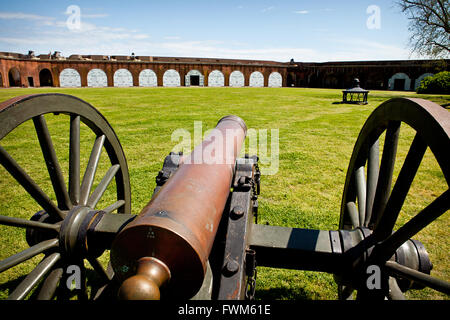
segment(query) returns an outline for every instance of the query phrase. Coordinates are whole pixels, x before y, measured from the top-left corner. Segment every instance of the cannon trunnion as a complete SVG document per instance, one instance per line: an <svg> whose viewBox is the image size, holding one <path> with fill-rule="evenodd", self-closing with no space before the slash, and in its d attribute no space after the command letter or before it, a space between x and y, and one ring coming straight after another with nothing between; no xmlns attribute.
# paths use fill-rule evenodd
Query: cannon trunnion
<svg viewBox="0 0 450 320"><path fill-rule="evenodd" d="M43 253L44 257L37 265L9 294L9 299L18 300L30 297L40 299L67 298L75 293L79 299L164 299L171 298L194 299L253 299L255 294L258 266L327 272L333 274L338 285L339 298L382 299L405 299L404 291L426 287L450 294L450 283L432 276L433 267L424 244L414 239L415 235L449 210L450 158L450 117L448 111L427 100L397 98L386 101L373 111L362 128L351 157L344 188L338 230L316 230L264 225L258 224L261 178L257 156L238 157L247 129L243 120L235 116L227 116L219 121L215 130L227 137L224 144L213 144L219 141L208 137L189 155L170 153L156 179L156 187L148 204L136 215L132 215L128 169L122 147L112 127L96 109L78 98L60 94L40 94L14 98L0 104L0 140L28 121L36 132L56 199L52 200L5 149L0 145L0 163L37 203L35 214L28 218L0 215L0 224L24 229L29 248L0 261L0 273ZM428 147L436 159L448 186L430 204L398 228L393 228ZM67 124L69 176L65 182L45 116L52 115ZM396 180L393 176L401 125L407 125L416 132ZM80 147L86 141L80 133L81 128L89 130L94 138L86 161ZM94 187L93 183L103 150L107 152L108 168L102 172L101 182ZM216 162L196 162L202 149L212 147ZM96 273L97 285L87 288L85 263L89 263ZM68 270L79 270L78 286L70 287ZM111 261L106 268L98 258L109 248ZM110 185L114 188L113 194L105 195ZM80 176L82 163L86 163L85 173ZM384 133L384 146L380 146L380 138ZM232 135L224 134L231 129Z"/></svg>

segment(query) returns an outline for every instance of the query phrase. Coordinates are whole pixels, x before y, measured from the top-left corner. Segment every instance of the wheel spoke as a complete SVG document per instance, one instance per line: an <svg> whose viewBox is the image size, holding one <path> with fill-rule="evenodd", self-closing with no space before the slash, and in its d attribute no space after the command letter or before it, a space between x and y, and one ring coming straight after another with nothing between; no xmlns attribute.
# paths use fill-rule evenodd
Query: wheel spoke
<svg viewBox="0 0 450 320"><path fill-rule="evenodd" d="M366 184L365 179L364 166L360 166L355 172L356 188L358 200L359 223L359 226L364 226L365 217L366 213Z"/></svg>
<svg viewBox="0 0 450 320"><path fill-rule="evenodd" d="M108 274L108 272L106 271L98 260L97 258L89 257L87 259L96 272L97 272L104 282L107 282L111 280L112 279L112 275Z"/></svg>
<svg viewBox="0 0 450 320"><path fill-rule="evenodd" d="M93 192L89 198L87 204L90 208L94 209L98 202L101 198L112 180L116 174L120 167L120 165L116 164L109 169L102 180Z"/></svg>
<svg viewBox="0 0 450 320"><path fill-rule="evenodd" d="M64 218L64 214L52 201L42 190L35 182L20 166L8 153L4 148L0 146L0 162L5 168L16 180L45 211L51 215L55 217Z"/></svg>
<svg viewBox="0 0 450 320"><path fill-rule="evenodd" d="M393 277L389 277L389 298L392 300L404 300L406 299L401 290L395 278Z"/></svg>
<svg viewBox="0 0 450 320"><path fill-rule="evenodd" d="M70 134L69 157L69 193L70 199L73 205L77 205L79 203L80 191L80 116L71 115L70 122Z"/></svg>
<svg viewBox="0 0 450 320"><path fill-rule="evenodd" d="M0 262L0 272L2 272L39 254L43 253L48 250L57 246L59 243L58 239L53 239L51 240L47 240L33 246L29 248L11 256L1 261Z"/></svg>
<svg viewBox="0 0 450 320"><path fill-rule="evenodd" d="M389 273L402 277L431 288L444 293L448 295L450 294L450 283L436 278L429 275L407 267L392 261L387 261L385 266Z"/></svg>
<svg viewBox="0 0 450 320"><path fill-rule="evenodd" d="M384 239L391 234L399 214L410 188L427 148L426 144L420 136L417 133L405 159L404 163L385 208L374 231L374 235L379 239Z"/></svg>
<svg viewBox="0 0 450 320"><path fill-rule="evenodd" d="M103 211L106 213L111 213L117 209L121 207L125 204L125 201L123 200L119 200L117 201L111 205L102 210Z"/></svg>
<svg viewBox="0 0 450 320"><path fill-rule="evenodd" d="M23 300L28 294L39 282L52 268L55 264L60 258L60 253L53 253L40 262L34 270L26 276L26 277L18 286L12 293L8 298L8 300Z"/></svg>
<svg viewBox="0 0 450 320"><path fill-rule="evenodd" d="M390 193L395 162L401 121L390 121L387 128L386 133L383 152L381 161L379 174L372 213L372 220L378 221L386 205Z"/></svg>
<svg viewBox="0 0 450 320"><path fill-rule="evenodd" d="M368 227L371 220L372 212L377 184L379 173L379 140L377 139L374 144L370 147L367 168L367 188L366 205L366 209L365 226Z"/></svg>
<svg viewBox="0 0 450 320"><path fill-rule="evenodd" d="M43 229L50 230L59 231L60 227L60 225L58 224L54 224L44 223L36 221L28 220L20 218L0 215L0 225L4 225L16 227L26 228L30 228Z"/></svg>
<svg viewBox="0 0 450 320"><path fill-rule="evenodd" d="M385 261L389 259L401 245L420 231L448 210L450 209L450 189L449 189L436 199L419 213L386 239L386 240L379 245L378 253L380 258Z"/></svg>
<svg viewBox="0 0 450 320"><path fill-rule="evenodd" d="M96 138L88 163L83 179L81 186L80 195L80 204L86 205L94 180L100 157L105 139L105 135L101 135Z"/></svg>
<svg viewBox="0 0 450 320"><path fill-rule="evenodd" d="M357 228L359 225L359 218L358 211L354 202L348 202L346 206L346 207L350 220L352 224L353 228Z"/></svg>
<svg viewBox="0 0 450 320"><path fill-rule="evenodd" d="M67 210L71 208L71 204L64 180L64 178L56 154L48 128L43 114L33 118L34 125L49 174L57 200L59 208L62 210Z"/></svg>
<svg viewBox="0 0 450 320"><path fill-rule="evenodd" d="M42 285L40 289L39 293L37 297L37 300L49 300L53 299L55 293L59 283L61 281L63 274L63 268L59 267L52 270L48 276L47 276Z"/></svg>

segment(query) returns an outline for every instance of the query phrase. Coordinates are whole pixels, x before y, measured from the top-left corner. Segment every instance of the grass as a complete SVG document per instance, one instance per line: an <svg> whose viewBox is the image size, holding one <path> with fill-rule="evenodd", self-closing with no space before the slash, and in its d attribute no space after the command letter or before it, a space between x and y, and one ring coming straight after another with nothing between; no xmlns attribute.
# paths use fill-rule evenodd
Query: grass
<svg viewBox="0 0 450 320"><path fill-rule="evenodd" d="M171 134L177 129L183 128L193 133L194 121L202 121L203 130L212 128L223 115L235 114L243 118L250 129L279 129L279 168L276 175L263 175L259 203L259 223L292 227L331 230L338 230L341 198L348 164L358 134L368 116L382 102L390 98L401 96L418 97L415 93L374 91L369 94L369 106L335 104L341 100L341 91L324 89L280 88L84 88L75 89L37 88L33 89L0 89L0 101L23 94L47 92L56 92L74 95L92 104L108 119L120 139L128 161L132 191L132 211L137 214L148 201L155 186L155 176L162 166L164 158L178 142L171 140ZM337 288L332 275L323 273L274 269L259 267L256 294L257 299L337 299ZM50 196L54 198L32 124L28 123L21 126L0 142ZM433 156L428 151L400 217L400 224L423 208L446 188L445 180ZM438 219L433 225L419 234L418 239L424 242L434 265L433 274L448 281L450 277L448 252L450 248L448 233L450 220L447 214ZM0 167L0 214L28 218L38 210L37 205L4 170ZM60 162L67 179L68 147L67 121L62 117L50 116L47 119ZM0 260L5 258L27 247L23 230L0 226ZM40 258L36 257L29 263L20 265L0 274L0 298L5 298L14 284L31 270ZM409 297L415 299L444 299L449 298L430 289L408 292ZM405 156L413 135L411 128L402 128L399 152L399 159ZM88 156L94 137L86 133L81 137L86 146L81 153ZM450 96L419 96L442 104L449 103ZM102 157L98 177L109 168L106 160ZM397 175L403 160L398 160L396 168ZM111 189L104 202L113 198ZM87 162L86 158L81 164L83 169Z"/></svg>

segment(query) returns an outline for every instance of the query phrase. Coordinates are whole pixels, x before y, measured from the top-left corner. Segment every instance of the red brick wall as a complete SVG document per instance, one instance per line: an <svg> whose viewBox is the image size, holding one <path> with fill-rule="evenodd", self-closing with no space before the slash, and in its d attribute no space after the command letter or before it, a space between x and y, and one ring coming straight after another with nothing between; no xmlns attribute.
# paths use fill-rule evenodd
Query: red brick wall
<svg viewBox="0 0 450 320"><path fill-rule="evenodd" d="M0 58L0 74L1 72L4 87L10 87L8 76L10 70L15 67L19 70L21 79L21 85L28 88L28 77L32 77L34 81L34 86L39 87L39 72L45 68L51 70L54 86L60 86L59 79L59 75L62 70L69 68L77 70L80 75L82 87L87 86L87 75L90 69L100 69L106 72L108 82L108 86L113 86L113 77L115 72L119 69L127 69L133 74L133 86L139 86L139 73L145 69L151 69L156 73L158 86L162 86L164 72L170 69L174 69L180 74L181 86L185 85L185 76L190 70L195 69L201 72L204 76L205 81L204 86L208 85L208 74L216 69L224 73L225 83L228 87L229 77L232 71L237 70L241 71L244 75L245 79L245 86L249 85L250 74L255 71L260 71L264 76L265 86L268 86L268 78L271 72L278 72L282 75L284 87L286 85L287 65L277 64L272 62L267 65L263 65L251 64L243 65L240 59L238 64L211 63L209 58L207 62L151 62L135 61L131 62L123 61L88 61L66 60L38 60L16 59Z"/></svg>
<svg viewBox="0 0 450 320"><path fill-rule="evenodd" d="M387 82L395 73L402 72L407 74L413 81L425 73L434 73L444 70L448 70L449 60L434 61L427 60L345 62L307 63L290 64L267 61L234 60L228 59L179 58L161 57L151 57L145 61L122 60L118 61L104 60L91 61L69 60L35 60L23 58L0 58L0 67L1 79L0 86L10 87L8 72L14 67L18 69L20 73L21 85L27 87L29 77L33 78L34 86L40 86L39 73L44 68L51 70L54 86L60 86L59 79L60 72L66 68L76 69L81 76L81 86L87 86L87 75L90 69L102 69L107 75L108 86L113 86L114 73L119 69L127 69L133 74L133 86L139 86L139 73L145 69L151 69L156 73L158 86L162 86L164 72L170 69L175 69L179 73L181 86L185 86L185 76L190 70L195 69L202 73L204 77L204 85L208 86L208 74L214 70L219 70L224 74L225 86L229 86L229 77L232 71L239 70L244 74L245 86L248 86L251 73L255 71L261 72L264 76L264 86L268 86L269 75L273 72L279 72L282 76L282 86L287 86L288 74L295 86L314 87L324 87L345 88L350 86L354 77L358 77L361 82L361 86L370 89L387 89Z"/></svg>

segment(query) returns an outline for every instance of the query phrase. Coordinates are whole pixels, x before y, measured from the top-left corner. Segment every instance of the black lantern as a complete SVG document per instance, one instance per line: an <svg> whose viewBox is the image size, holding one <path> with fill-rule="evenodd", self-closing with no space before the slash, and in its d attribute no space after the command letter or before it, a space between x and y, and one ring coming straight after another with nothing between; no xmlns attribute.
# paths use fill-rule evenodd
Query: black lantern
<svg viewBox="0 0 450 320"><path fill-rule="evenodd" d="M343 99L342 103L357 104L368 104L367 99L368 101L368 95L369 91L361 88L359 79L355 78L353 82L353 88L349 89L343 91Z"/></svg>

